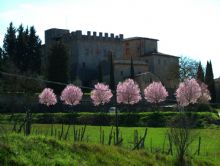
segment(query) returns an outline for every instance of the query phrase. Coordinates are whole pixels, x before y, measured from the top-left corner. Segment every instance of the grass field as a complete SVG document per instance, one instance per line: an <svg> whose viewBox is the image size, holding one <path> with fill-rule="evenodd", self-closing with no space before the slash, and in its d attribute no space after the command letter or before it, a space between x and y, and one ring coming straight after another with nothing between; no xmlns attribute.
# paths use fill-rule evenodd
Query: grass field
<svg viewBox="0 0 220 166"><path fill-rule="evenodd" d="M198 137L201 136L201 152L198 158L210 160L220 165L220 140L219 142L220 134L220 128L215 128L211 129L194 129L193 132L196 136L194 141L190 149L191 154L196 156L195 154L198 147ZM148 128L148 132L145 144L146 149L151 152L161 152L165 152L169 149L168 144L167 134L168 128ZM138 130L139 136L143 135L145 128L143 127L120 127L120 132L122 133L123 141L122 146L128 149L132 149L134 145L133 146L134 138L134 130ZM99 143L100 133L100 126L87 126L86 128L84 141L95 144ZM51 137L51 125L45 124L32 124L32 135L43 135ZM104 130L105 139L104 140L104 144L107 144L109 135L111 128L110 126L102 126L101 130ZM54 133L56 129L56 136L53 134L53 138L59 136L57 136L61 131L61 125L57 123L54 127ZM73 126L71 126L68 137L66 142L70 142L73 143ZM12 126L8 125L1 125L2 130L9 131L8 134L12 130ZM67 129L67 125L64 125L64 134ZM84 126L74 126L79 129Z"/></svg>
<svg viewBox="0 0 220 166"><path fill-rule="evenodd" d="M5 137L0 136L0 165L33 166L37 165L64 166L104 166L110 166L170 166L174 165L174 157L159 153L151 153L145 150L136 150L132 151L124 148L91 143L73 143L65 141L61 141L53 138L42 136L34 136L34 135L27 137L20 134L10 134ZM206 160L201 160L188 158L188 163L194 166L219 166Z"/></svg>

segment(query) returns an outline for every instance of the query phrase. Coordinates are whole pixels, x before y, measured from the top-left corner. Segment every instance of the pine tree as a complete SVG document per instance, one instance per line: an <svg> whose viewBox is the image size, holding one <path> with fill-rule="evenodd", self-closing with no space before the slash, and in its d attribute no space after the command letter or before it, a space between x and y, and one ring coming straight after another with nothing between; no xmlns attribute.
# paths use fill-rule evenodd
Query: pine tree
<svg viewBox="0 0 220 166"><path fill-rule="evenodd" d="M16 50L16 31L15 26L14 28L12 21L7 29L7 33L5 35L3 43L3 49L7 57L13 62L17 61L16 60L16 54L15 56Z"/></svg>
<svg viewBox="0 0 220 166"><path fill-rule="evenodd" d="M41 50L40 52L41 46L41 39L40 41L39 36L36 35L36 31L33 25L31 28L30 26L30 31L29 35L28 46L29 62L29 68L32 72L39 73L40 73L41 65Z"/></svg>
<svg viewBox="0 0 220 166"><path fill-rule="evenodd" d="M198 66L197 73L197 79L200 83L205 81L204 76L204 72L200 61Z"/></svg>
<svg viewBox="0 0 220 166"><path fill-rule="evenodd" d="M111 53L110 58L110 89L113 91L115 91L115 83L114 70L113 57Z"/></svg>
<svg viewBox="0 0 220 166"><path fill-rule="evenodd" d="M48 76L47 76L49 81L59 82L63 83L67 83L68 81L68 72L69 74L68 67L68 55L67 50L65 46L61 41L57 41L52 47L48 59ZM47 85L54 90L56 94L60 94L63 89L66 86L51 83Z"/></svg>
<svg viewBox="0 0 220 166"><path fill-rule="evenodd" d="M135 76L134 71L133 60L131 55L130 69L130 78L133 79L134 79Z"/></svg>
<svg viewBox="0 0 220 166"><path fill-rule="evenodd" d="M214 79L212 67L212 65L211 61L209 62L207 62L206 71L205 78L205 82L208 86L208 90L210 91L211 97L211 101L213 104L216 100L215 84Z"/></svg>

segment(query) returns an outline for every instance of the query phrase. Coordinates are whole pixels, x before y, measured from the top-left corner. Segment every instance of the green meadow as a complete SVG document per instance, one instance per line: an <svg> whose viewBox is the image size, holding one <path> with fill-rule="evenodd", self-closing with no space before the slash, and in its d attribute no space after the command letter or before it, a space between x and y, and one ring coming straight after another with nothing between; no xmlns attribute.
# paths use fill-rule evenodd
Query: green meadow
<svg viewBox="0 0 220 166"><path fill-rule="evenodd" d="M220 165L220 140L219 142L220 134L220 128L216 128L200 129L192 129L193 139L192 145L190 147L190 151L189 153L193 158L198 159L210 161L216 164L216 165ZM63 135L67 135L66 139L60 139L59 136L62 131L62 124L53 124L53 134L51 134L52 124L33 124L31 131L31 138L36 137L44 137L46 138L64 142L66 144L72 144L76 143L73 138L74 129L74 125L69 126L69 130L67 133L68 125L63 125ZM167 154L169 147L169 143L167 135L169 128L153 128L147 127L147 136L145 142L145 146L144 150L149 153L153 154L158 153L163 154ZM101 146L100 143L100 132L104 137L104 146L108 146L108 140L110 132L112 127L110 126L86 126L84 137L81 143L90 144ZM123 150L127 151L131 151L134 146L134 130L137 130L139 137L144 135L145 127L119 127L120 135L123 139L122 145L120 145ZM10 136L12 132L12 125L1 124L1 133L4 137L4 135ZM201 137L201 148L199 157L197 153L198 148L199 137ZM75 129L82 129L83 125L76 125ZM19 135L23 138L24 134L22 131ZM168 155L164 155L169 158L174 156ZM113 132L116 130L113 128Z"/></svg>

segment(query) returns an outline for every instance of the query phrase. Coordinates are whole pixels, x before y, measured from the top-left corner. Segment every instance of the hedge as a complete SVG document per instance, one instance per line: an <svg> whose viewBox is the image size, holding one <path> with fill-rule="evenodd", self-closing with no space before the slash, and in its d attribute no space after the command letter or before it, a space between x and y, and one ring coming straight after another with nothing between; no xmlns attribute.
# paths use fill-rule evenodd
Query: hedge
<svg viewBox="0 0 220 166"><path fill-rule="evenodd" d="M52 123L77 124L98 125L102 125L106 126L115 124L115 115L108 113L102 113L96 112L98 113L84 112L71 112L67 113L32 113L32 123L36 123L47 124ZM177 112L144 112L140 113L119 113L118 118L119 116L119 126L141 126L158 127L162 127L169 126L170 122L180 113ZM194 112L192 113L190 112L186 115L194 121L195 127L200 128L206 127L212 124L220 125L220 119L216 113L206 112ZM0 114L0 123L9 123L22 122L25 117L25 113L17 113L15 114Z"/></svg>

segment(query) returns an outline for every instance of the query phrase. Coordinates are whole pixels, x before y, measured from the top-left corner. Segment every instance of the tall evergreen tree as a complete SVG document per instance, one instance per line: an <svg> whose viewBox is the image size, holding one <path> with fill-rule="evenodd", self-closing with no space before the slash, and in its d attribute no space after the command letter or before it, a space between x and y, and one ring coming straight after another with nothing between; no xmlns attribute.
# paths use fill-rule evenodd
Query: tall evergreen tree
<svg viewBox="0 0 220 166"><path fill-rule="evenodd" d="M216 96L215 87L214 77L212 68L212 64L210 60L210 62L207 61L206 71L205 76L205 82L208 86L208 90L210 91L211 97L211 101L213 104L216 100Z"/></svg>
<svg viewBox="0 0 220 166"><path fill-rule="evenodd" d="M25 32L22 24L21 24L18 29L17 43L16 46L16 52L15 65L23 72L27 71L28 69L28 60L29 60L27 47L28 41L27 42L28 38L28 31L26 28Z"/></svg>
<svg viewBox="0 0 220 166"><path fill-rule="evenodd" d="M114 91L115 91L115 83L114 70L114 66L112 52L110 55L110 89Z"/></svg>
<svg viewBox="0 0 220 166"><path fill-rule="evenodd" d="M135 76L134 71L133 60L131 55L130 69L130 78L133 79L134 79Z"/></svg>
<svg viewBox="0 0 220 166"><path fill-rule="evenodd" d="M28 48L29 64L29 69L33 72L40 73L41 65L41 50L40 52L41 46L41 41L39 37L39 36L36 35L36 31L34 27L35 26L31 26L30 28L28 44Z"/></svg>
<svg viewBox="0 0 220 166"><path fill-rule="evenodd" d="M101 62L98 66L98 82L103 82L103 75Z"/></svg>
<svg viewBox="0 0 220 166"><path fill-rule="evenodd" d="M1 47L0 48L0 70L2 70L3 60L3 51ZM1 78L1 73L0 76Z"/></svg>
<svg viewBox="0 0 220 166"><path fill-rule="evenodd" d="M7 29L7 33L5 35L3 42L3 49L7 57L13 62L17 61L16 60L16 54L15 56L16 50L16 31L15 26L14 28L12 21Z"/></svg>
<svg viewBox="0 0 220 166"><path fill-rule="evenodd" d="M51 81L64 83L68 83L68 72L69 74L68 67L68 54L67 50L65 46L61 41L58 41L52 46L51 51L48 57L48 80ZM64 85L60 85L51 83L47 85L54 90L56 94L60 94L64 87Z"/></svg>
<svg viewBox="0 0 220 166"><path fill-rule="evenodd" d="M200 61L198 66L197 73L197 80L200 82L205 82L204 73L201 63Z"/></svg>

